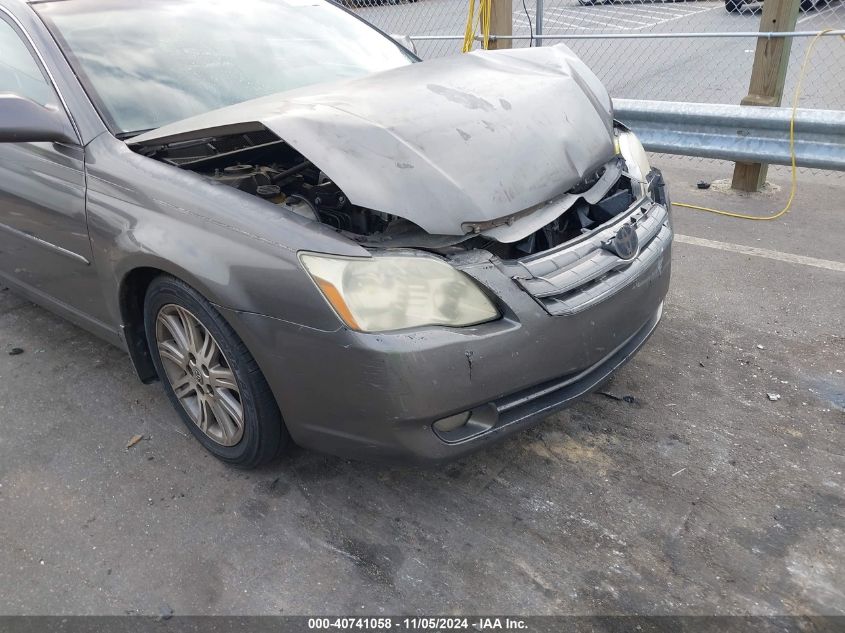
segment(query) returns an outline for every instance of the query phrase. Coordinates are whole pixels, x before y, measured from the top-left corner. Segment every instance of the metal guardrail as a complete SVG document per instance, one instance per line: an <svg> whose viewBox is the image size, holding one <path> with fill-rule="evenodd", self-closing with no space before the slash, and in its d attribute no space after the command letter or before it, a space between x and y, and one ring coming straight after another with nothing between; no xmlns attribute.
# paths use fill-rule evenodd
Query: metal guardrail
<svg viewBox="0 0 845 633"><path fill-rule="evenodd" d="M614 99L615 117L636 132L647 151L746 162L791 165L789 134L792 109L768 107ZM803 167L845 171L845 111L797 109L794 129L796 164Z"/></svg>

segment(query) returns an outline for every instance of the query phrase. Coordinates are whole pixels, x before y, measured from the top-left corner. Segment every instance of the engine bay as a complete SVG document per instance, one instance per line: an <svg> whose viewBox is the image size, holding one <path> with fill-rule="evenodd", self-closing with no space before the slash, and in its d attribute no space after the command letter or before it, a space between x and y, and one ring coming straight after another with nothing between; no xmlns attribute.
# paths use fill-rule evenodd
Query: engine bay
<svg viewBox="0 0 845 633"><path fill-rule="evenodd" d="M505 243L481 235L480 229L470 230L464 235L431 235L412 222L399 216L354 205L334 182L314 164L287 143L268 130L135 148L139 153L183 169L191 170L212 180L266 200L288 211L329 226L366 247L413 247L444 253L480 249L486 250L503 259L512 260L548 250L589 233L631 207L638 200L641 184L626 174L623 158L619 158L621 175L600 199L590 203L587 194L603 176L605 168L600 168L567 193L579 196L572 205L551 222L517 242Z"/></svg>

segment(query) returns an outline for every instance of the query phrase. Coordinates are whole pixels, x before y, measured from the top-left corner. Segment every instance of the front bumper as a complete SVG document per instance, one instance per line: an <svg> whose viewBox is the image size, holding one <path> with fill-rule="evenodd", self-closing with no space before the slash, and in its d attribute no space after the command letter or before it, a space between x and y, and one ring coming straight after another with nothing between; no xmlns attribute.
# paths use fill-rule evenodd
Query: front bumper
<svg viewBox="0 0 845 633"><path fill-rule="evenodd" d="M504 316L501 320L467 328L428 328L394 333L364 334L344 328L328 333L256 314L222 310L254 355L276 396L291 436L301 446L341 456L405 463L435 463L451 460L526 428L600 386L644 345L660 320L671 273L671 226L665 206L654 203L663 218L657 239L624 269L592 279L580 301L570 290L549 307L550 292L528 291L529 279L514 279L512 264L491 258L455 264L476 279L496 297ZM453 432L437 432L433 426L437 420L471 411L468 423ZM568 261L572 249L586 249L585 241L557 252L558 261ZM590 236L598 245L603 235ZM565 311L557 303L567 301Z"/></svg>

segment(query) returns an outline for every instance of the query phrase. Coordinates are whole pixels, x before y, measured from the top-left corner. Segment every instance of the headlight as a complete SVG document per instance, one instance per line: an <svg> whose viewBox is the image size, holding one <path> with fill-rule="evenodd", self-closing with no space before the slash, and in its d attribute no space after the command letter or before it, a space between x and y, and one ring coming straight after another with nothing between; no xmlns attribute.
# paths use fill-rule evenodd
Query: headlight
<svg viewBox="0 0 845 633"><path fill-rule="evenodd" d="M616 129L618 153L624 158L631 176L640 181L643 195L647 194L647 178L651 168L647 154L640 141L633 132Z"/></svg>
<svg viewBox="0 0 845 633"><path fill-rule="evenodd" d="M471 279L445 262L426 256L377 256L369 258L344 258L310 254L302 254L300 260L339 317L352 329L367 332L396 330L427 325L462 326L473 325L499 318L499 312Z"/></svg>

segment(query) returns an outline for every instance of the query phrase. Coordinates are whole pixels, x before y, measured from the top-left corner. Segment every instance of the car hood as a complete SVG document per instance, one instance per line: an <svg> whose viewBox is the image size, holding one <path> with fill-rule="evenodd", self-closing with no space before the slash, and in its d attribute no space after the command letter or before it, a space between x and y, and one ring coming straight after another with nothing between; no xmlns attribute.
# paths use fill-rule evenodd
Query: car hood
<svg viewBox="0 0 845 633"><path fill-rule="evenodd" d="M135 137L131 145L153 145L268 128L320 168L356 205L406 218L434 235L460 235L496 226L496 238L506 242L520 240L553 218L547 218L538 226L537 217L548 202L564 194L614 156L611 100L599 80L565 45L551 47L480 52L414 64L352 80L312 86L235 105L184 120Z"/></svg>

